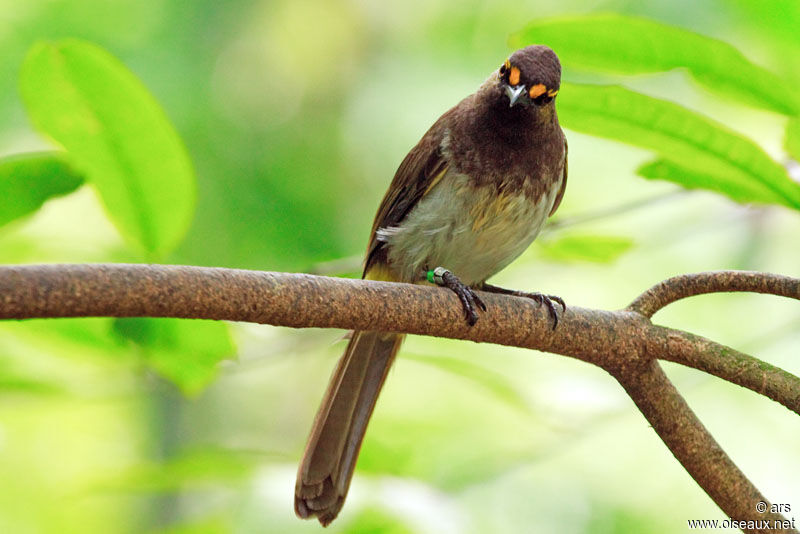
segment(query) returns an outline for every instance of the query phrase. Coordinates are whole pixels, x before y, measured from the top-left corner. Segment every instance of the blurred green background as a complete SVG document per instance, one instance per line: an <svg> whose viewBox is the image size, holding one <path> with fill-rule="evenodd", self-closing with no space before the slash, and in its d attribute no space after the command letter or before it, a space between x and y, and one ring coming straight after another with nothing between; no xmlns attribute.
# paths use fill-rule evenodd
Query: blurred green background
<svg viewBox="0 0 800 534"><path fill-rule="evenodd" d="M95 43L119 58L151 90L182 138L197 175L197 208L186 238L160 262L356 276L375 209L400 160L439 115L475 89L509 54L508 37L531 21L562 14L619 13L647 17L726 41L797 88L800 78L800 4L793 0L660 1L419 1L322 0L268 1L0 0L0 157L54 148L30 123L18 91L20 68L29 49L40 39L80 38ZM294 518L292 503L295 470L319 400L343 345L342 332L171 321L84 319L0 323L0 533L67 532L318 532L319 524ZM411 337L402 349L369 428L347 504L329 532L454 533L513 532L669 533L686 531L686 520L724 517L677 463L613 379L601 370L566 358L490 345ZM715 193L683 190L671 182L642 180L635 172L653 153L566 129L570 150L569 188L553 224L521 258L494 279L499 285L558 294L569 304L606 309L625 307L643 289L673 274L716 269L753 269L800 276L800 213L784 207L741 206ZM768 498L800 511L800 420L774 402L693 370L665 363L668 374L724 448ZM92 187L86 186L0 228L0 263L143 261L147 259L120 236ZM800 306L777 297L715 294L676 303L657 315L655 321L710 337L798 374L800 370ZM692 82L684 71L621 76L587 72L564 62L565 81L614 83L697 110L758 143L771 157L797 171L783 150L787 117L722 98Z"/></svg>

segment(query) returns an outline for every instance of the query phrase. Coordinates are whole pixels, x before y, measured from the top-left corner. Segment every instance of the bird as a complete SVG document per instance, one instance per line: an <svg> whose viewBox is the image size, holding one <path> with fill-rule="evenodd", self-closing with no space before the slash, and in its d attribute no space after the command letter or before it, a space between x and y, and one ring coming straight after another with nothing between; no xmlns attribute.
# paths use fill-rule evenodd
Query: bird
<svg viewBox="0 0 800 534"><path fill-rule="evenodd" d="M458 297L467 323L472 326L488 308L475 290L529 298L547 307L555 328L559 321L555 302L566 312L564 301L557 296L511 290L488 284L486 280L507 266L533 242L548 217L556 211L564 195L567 177L567 142L558 122L555 101L560 88L561 66L557 55L546 45L533 45L514 51L477 90L440 116L401 162L377 212L369 238L362 279L415 283L432 283L452 290ZM294 506L297 517L317 520L325 527L336 518L344 504L369 419L385 379L405 336L400 334L375 331L355 331L336 366L315 419L297 474Z"/></svg>

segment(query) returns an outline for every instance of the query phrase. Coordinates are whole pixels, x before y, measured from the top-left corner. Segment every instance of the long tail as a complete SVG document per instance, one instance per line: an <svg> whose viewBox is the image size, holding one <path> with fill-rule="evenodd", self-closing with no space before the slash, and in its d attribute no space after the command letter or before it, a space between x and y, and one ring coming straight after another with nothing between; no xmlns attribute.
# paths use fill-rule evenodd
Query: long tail
<svg viewBox="0 0 800 534"><path fill-rule="evenodd" d="M295 494L295 513L302 518L316 517L324 527L335 519L342 507L352 478L357 458L369 419L386 376L403 339L402 335L368 331L364 332L355 332L344 354L340 358L314 422L298 473Z"/></svg>

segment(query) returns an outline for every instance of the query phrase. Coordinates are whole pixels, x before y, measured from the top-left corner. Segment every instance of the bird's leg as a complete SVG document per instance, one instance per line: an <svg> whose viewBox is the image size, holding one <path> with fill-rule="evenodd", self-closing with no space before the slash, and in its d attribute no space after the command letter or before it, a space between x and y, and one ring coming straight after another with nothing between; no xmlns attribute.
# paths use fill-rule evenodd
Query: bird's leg
<svg viewBox="0 0 800 534"><path fill-rule="evenodd" d="M480 288L485 291L494 293L528 298L534 300L540 305L546 305L553 320L553 329L554 331L559 321L559 317L554 302L558 303L562 308L562 313L566 311L566 306L562 298L552 295L547 295L537 292L527 292L507 289L485 283Z"/></svg>
<svg viewBox="0 0 800 534"><path fill-rule="evenodd" d="M486 311L486 305L473 290L473 289L459 280L459 278L450 271L442 267L437 267L433 270L426 271L425 276L428 281L442 287L446 287L455 293L459 298L461 302L467 323L472 326L478 321L478 315L475 306L479 307L481 310Z"/></svg>

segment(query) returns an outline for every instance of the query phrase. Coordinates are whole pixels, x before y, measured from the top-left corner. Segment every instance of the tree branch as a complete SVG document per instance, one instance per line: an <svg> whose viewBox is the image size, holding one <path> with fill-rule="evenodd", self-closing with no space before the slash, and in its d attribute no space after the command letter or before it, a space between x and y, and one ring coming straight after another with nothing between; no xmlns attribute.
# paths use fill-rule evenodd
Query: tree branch
<svg viewBox="0 0 800 534"><path fill-rule="evenodd" d="M728 516L738 520L782 519L780 515L757 514L755 504L766 500L723 452L666 377L656 361L656 357L692 366L761 393L800 413L800 378L699 336L652 324L648 318L667 303L693 295L717 291L753 291L800 298L800 280L774 275L744 272L704 273L677 277L658 284L635 300L625 311L606 311L569 307L554 332L546 310L526 299L486 293L480 294L490 309L473 328L466 325L457 298L447 289L406 284L331 278L307 275L179 266L103 264L97 265L44 265L0 267L0 319L93 316L132 317L140 316L193 318L251 322L293 327L315 327L400 332L463 339L536 349L574 357L607 369L623 386L673 454ZM798 532L791 529L774 529L769 532Z"/></svg>
<svg viewBox="0 0 800 534"><path fill-rule="evenodd" d="M761 360L731 348L690 333L654 325L649 329L646 341L647 351L656 358L677 363L703 371L761 394L783 405L800 416L800 378L786 371Z"/></svg>
<svg viewBox="0 0 800 534"><path fill-rule="evenodd" d="M722 292L753 292L787 297L800 300L800 279L775 274L746 271L715 271L680 275L666 280L652 287L632 302L627 309L642 314L649 319L656 312L667 305L681 299L702 294Z"/></svg>
<svg viewBox="0 0 800 534"><path fill-rule="evenodd" d="M651 360L646 364L617 378L662 440L693 478L722 509L728 517L753 522L767 520L772 524L785 519L777 513L757 513L755 506L759 501L769 504L751 482L743 476L730 458L713 438L669 380L656 360ZM751 531L767 534L782 530L756 528Z"/></svg>

